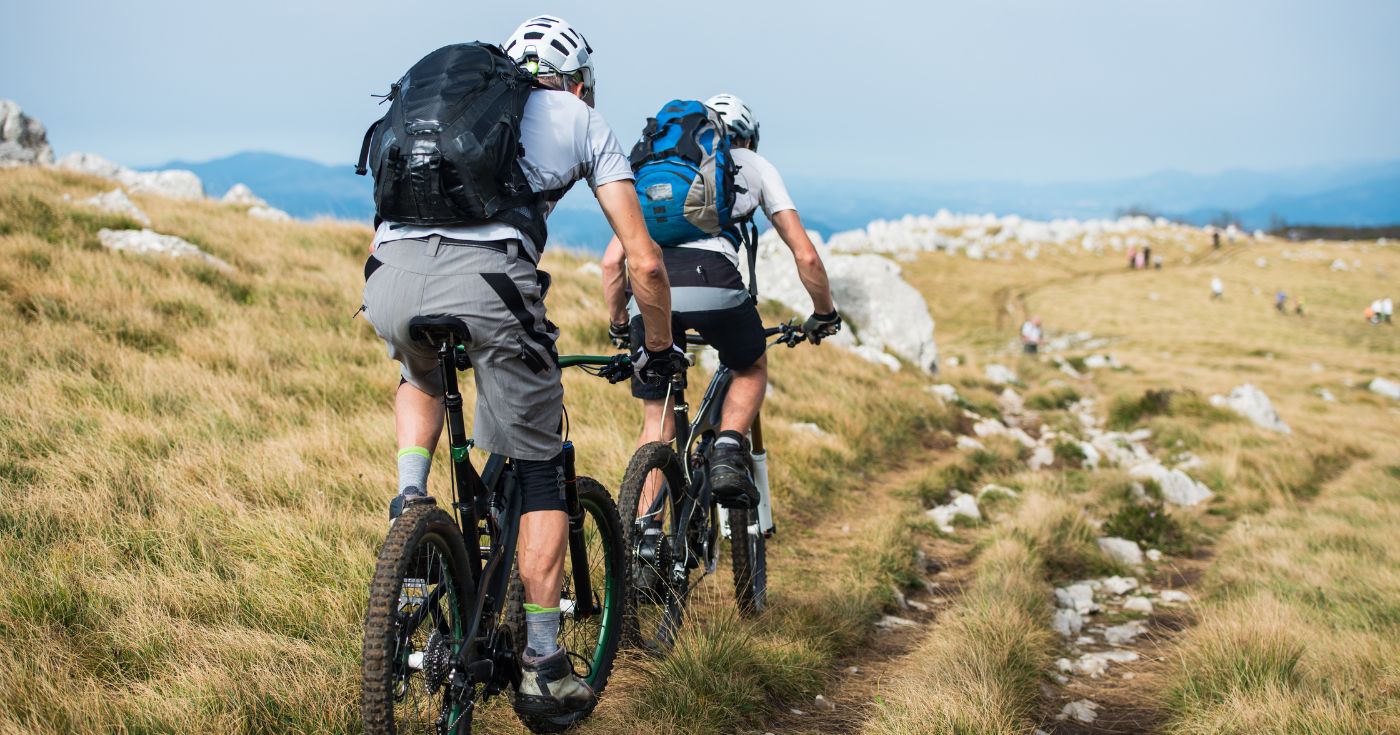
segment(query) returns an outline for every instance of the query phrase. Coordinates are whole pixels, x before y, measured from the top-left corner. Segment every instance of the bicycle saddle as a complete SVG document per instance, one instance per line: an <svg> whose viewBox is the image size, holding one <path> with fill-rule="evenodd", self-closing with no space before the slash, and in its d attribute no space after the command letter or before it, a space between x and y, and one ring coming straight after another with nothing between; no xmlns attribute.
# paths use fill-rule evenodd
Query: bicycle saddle
<svg viewBox="0 0 1400 735"><path fill-rule="evenodd" d="M464 344L470 342L470 333L466 324L456 317L436 315L438 316L415 316L409 322L409 336L413 341L425 343L436 348L443 343Z"/></svg>

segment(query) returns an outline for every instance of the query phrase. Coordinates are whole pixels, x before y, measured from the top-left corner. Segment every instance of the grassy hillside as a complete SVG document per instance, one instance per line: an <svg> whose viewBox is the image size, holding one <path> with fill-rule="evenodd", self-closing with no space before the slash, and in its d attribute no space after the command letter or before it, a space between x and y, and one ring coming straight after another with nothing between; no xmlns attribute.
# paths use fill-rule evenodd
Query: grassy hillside
<svg viewBox="0 0 1400 735"><path fill-rule="evenodd" d="M986 262L928 253L903 268L938 314L943 351L970 362L945 376L962 385L977 383L982 365L993 359L1017 366L1028 385L1027 404L1042 410L1037 422L1074 434L1079 423L1054 396L1092 396L1112 428L1149 430L1151 450L1163 461L1189 451L1202 459L1193 472L1217 494L1199 509L1154 506L1127 494L1128 477L1114 470L1031 472L1011 468L995 480L1021 491L1020 499L992 509L992 524L966 532L981 551L976 580L964 603L935 627L910 663L919 678L890 688L865 732L999 733L1042 728L1049 732L1294 733L1379 733L1400 731L1400 584L1395 526L1400 505L1400 403L1365 389L1371 378L1400 379L1400 337L1394 327L1367 325L1360 313L1371 300L1396 289L1400 249L1375 243L1246 243L1212 254L1206 235L1153 234L1168 263L1162 271L1128 271L1120 256L1042 251L1041 259ZM1107 620L1143 619L1150 627L1142 663L1119 668L1100 682L1074 674L1065 683L1050 659L1078 654L1074 644L1037 638L1048 628L1048 588L1104 573L1075 562L1087 558L1065 542L1086 521L1100 534L1123 535L1168 552L1165 559L1136 574L1152 585L1187 588L1200 602L1182 610ZM1090 352L1111 353L1124 367L1070 378L1047 360L1016 357L1013 328L1035 312L1053 334L1086 331L1108 344L1059 354L1078 367ZM1246 382L1263 388L1293 433L1273 433L1207 404L1205 398ZM1087 693L1105 704L1097 724L1056 718L1062 705ZM1224 302L1209 299L1209 279L1216 274L1227 284ZM994 646L1008 655L997 660L968 659L969 653ZM1289 314L1275 313L1272 299L1279 288L1290 294ZM1040 580L1041 596L1024 594L1026 580ZM1305 316L1294 314L1292 298L1302 296ZM1050 685L1049 690L1023 683L1026 675ZM1341 258L1347 270L1330 269Z"/></svg>
<svg viewBox="0 0 1400 735"><path fill-rule="evenodd" d="M272 224L249 218L239 207L135 197L160 232L178 235L233 265L229 273L187 260L109 252L97 244L96 230L138 226L71 203L111 188L111 183L62 172L0 170L0 425L0 694L0 732L356 732L360 627L368 581L393 489L394 453L390 401L398 373L363 318L354 321L369 230L341 224ZM757 627L716 614L699 616L671 671L638 664L624 670L600 714L634 732L638 716L662 722L640 698L688 674L708 682L740 675L768 684L695 699L697 711L719 700L734 711L706 714L715 729L760 717L777 699L810 689L821 678L810 675L863 637L888 578L912 559L907 535L874 533L856 545L825 551L832 577L814 585L790 568L773 581L774 614ZM914 375L891 375L831 347L803 348L775 354L766 426L781 532L774 554L794 553L809 541L808 522L829 511L852 512L868 490L860 483L947 417ZM565 378L572 433L582 470L615 490L638 428L639 412L623 387L575 373ZM551 253L544 264L557 275L549 306L565 353L606 351L606 324L597 280L567 254ZM681 706L670 715L676 727L695 723L697 715ZM816 441L795 422L815 422L833 437ZM487 716L500 730L516 727L499 707ZM794 652L775 664L768 654L776 648Z"/></svg>

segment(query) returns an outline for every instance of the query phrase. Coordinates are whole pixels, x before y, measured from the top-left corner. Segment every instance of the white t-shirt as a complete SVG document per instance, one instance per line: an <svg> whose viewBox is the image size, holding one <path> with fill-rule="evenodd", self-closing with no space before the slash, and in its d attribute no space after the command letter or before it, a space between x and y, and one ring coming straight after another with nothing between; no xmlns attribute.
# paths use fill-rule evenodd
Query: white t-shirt
<svg viewBox="0 0 1400 735"><path fill-rule="evenodd" d="M1031 321L1025 321L1021 329L1021 335L1025 343L1040 343L1042 336L1042 328Z"/></svg>
<svg viewBox="0 0 1400 735"><path fill-rule="evenodd" d="M528 98L521 121L522 167L531 188L536 192L567 189L579 180L586 180L592 189L617 181L634 179L628 159L610 128L598 112L570 93L552 90L535 90ZM536 261L544 243L534 243L515 227L499 223L464 226L434 227L417 227L383 222L376 232L374 245L398 239L425 238L435 234L447 238L467 240L501 240L517 238L533 248Z"/></svg>
<svg viewBox="0 0 1400 735"><path fill-rule="evenodd" d="M1218 278L1213 278L1211 282L1211 286L1212 292L1217 293L1223 293L1223 282Z"/></svg>
<svg viewBox="0 0 1400 735"><path fill-rule="evenodd" d="M741 219L752 215L761 207L765 215L770 221L776 213L796 208L777 170L769 161L752 150L737 147L730 150L738 168L735 179L737 188L741 190L737 195L732 213L733 219ZM677 247L714 251L723 253L738 266L738 256L732 243L724 237L715 237L684 244Z"/></svg>

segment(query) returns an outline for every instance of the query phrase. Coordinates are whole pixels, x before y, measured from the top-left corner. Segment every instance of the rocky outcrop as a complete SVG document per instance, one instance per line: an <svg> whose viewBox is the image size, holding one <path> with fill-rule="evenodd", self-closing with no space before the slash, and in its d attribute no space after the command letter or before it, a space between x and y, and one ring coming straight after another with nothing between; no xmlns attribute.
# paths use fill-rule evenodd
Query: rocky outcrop
<svg viewBox="0 0 1400 735"><path fill-rule="evenodd" d="M274 222L288 222L293 219L288 213L282 210L266 206L254 206L249 208L247 213L251 218Z"/></svg>
<svg viewBox="0 0 1400 735"><path fill-rule="evenodd" d="M817 233L809 233L822 255L831 284L834 299L847 325L832 341L854 349L864 358L897 369L900 365L890 355L901 358L929 373L937 372L938 353L934 337L934 322L923 296L902 278L899 266L889 259L874 255L838 255L824 247ZM811 300L799 278L790 252L775 232L769 231L759 239L757 271L760 297L774 299L802 314L811 310Z"/></svg>
<svg viewBox="0 0 1400 735"><path fill-rule="evenodd" d="M48 142L45 127L38 119L23 114L19 104L7 99L0 99L0 167L31 165L48 165L54 162L54 154Z"/></svg>
<svg viewBox="0 0 1400 735"><path fill-rule="evenodd" d="M168 170L148 172L135 171L110 161L95 154L85 153L73 153L64 156L56 163L61 168L106 178L119 182L131 193L149 194L176 199L204 199L203 183L194 172L182 170Z"/></svg>
<svg viewBox="0 0 1400 735"><path fill-rule="evenodd" d="M229 189L221 199L223 203L228 204L250 206L259 206L266 207L268 203L264 200L254 194L249 187L242 183L237 183Z"/></svg>
<svg viewBox="0 0 1400 735"><path fill-rule="evenodd" d="M1400 400L1400 384L1376 376L1368 385L1369 390L1380 395L1396 400Z"/></svg>
<svg viewBox="0 0 1400 735"><path fill-rule="evenodd" d="M203 251L196 246L178 237L158 233L148 229L136 230L113 230L103 228L98 233L99 240L103 246L113 250L145 254L155 254L176 257L189 257L198 259L224 270L232 269L228 263Z"/></svg>
<svg viewBox="0 0 1400 735"><path fill-rule="evenodd" d="M145 226L149 226L151 222L148 216L135 204L131 200L121 188L116 188L109 192L79 201L80 205L88 206L104 211L126 216Z"/></svg>
<svg viewBox="0 0 1400 735"><path fill-rule="evenodd" d="M1213 406L1229 408L1262 428L1286 434L1291 433L1291 429L1281 418L1264 392L1251 384L1246 383L1231 390L1228 396L1215 395L1209 399Z"/></svg>

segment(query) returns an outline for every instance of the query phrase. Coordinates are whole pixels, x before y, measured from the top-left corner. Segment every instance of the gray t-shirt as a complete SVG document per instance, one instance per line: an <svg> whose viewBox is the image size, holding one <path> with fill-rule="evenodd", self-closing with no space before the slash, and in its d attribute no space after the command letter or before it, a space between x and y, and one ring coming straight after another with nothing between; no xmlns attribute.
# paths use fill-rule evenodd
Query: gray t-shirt
<svg viewBox="0 0 1400 735"><path fill-rule="evenodd" d="M521 123L522 168L533 191L565 190L580 180L586 180L592 189L617 181L634 179L630 164L613 132L598 112L570 93L552 90L536 90L527 101ZM532 248L537 259L544 243L534 243L515 227L499 223L442 227L418 227L385 222L376 231L374 245L400 239L428 237L435 234L447 238L467 240L501 240L519 238Z"/></svg>

